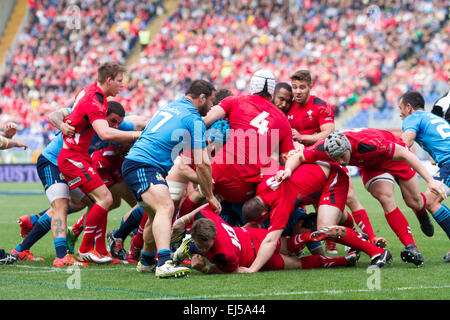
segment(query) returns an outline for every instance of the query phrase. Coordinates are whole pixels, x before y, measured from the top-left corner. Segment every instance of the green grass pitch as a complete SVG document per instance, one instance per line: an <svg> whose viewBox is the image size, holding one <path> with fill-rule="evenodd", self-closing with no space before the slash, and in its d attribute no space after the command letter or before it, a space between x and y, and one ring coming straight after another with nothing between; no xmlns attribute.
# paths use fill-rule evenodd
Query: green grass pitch
<svg viewBox="0 0 450 320"><path fill-rule="evenodd" d="M411 264L404 263L399 256L403 246L390 229L382 213L380 205L365 191L359 178L354 178L355 190L361 202L367 210L376 234L387 239L389 249L393 255L393 263L376 271L367 270L370 262L368 256L363 253L356 267L307 270L273 271L248 274L205 275L193 270L189 277L177 279L157 279L151 274L141 274L135 271L135 265L93 265L77 269L53 268L54 250L51 234L48 234L31 249L34 254L46 260L41 262L19 262L13 265L0 266L0 300L137 300L152 299L187 300L369 300L445 300L450 298L450 279L448 275L450 264L444 264L441 259L450 248L447 236L434 220L435 234L432 238L426 237L421 231L414 213L404 205L397 185L396 190L397 203L408 219L416 242L425 259L424 265L418 268ZM0 185L0 248L9 251L21 241L17 220L20 215L36 213L48 207L48 202L39 184L26 184L4 183ZM126 203L119 208L110 212L108 220L108 230L119 227L121 217L130 209ZM70 226L81 216L81 211L67 217ZM37 193L30 195L17 195L15 191L32 191ZM339 245L339 253L344 255L344 247ZM124 248L128 249L130 238L127 238ZM426 187L421 180L423 192ZM444 201L449 206L450 200Z"/></svg>

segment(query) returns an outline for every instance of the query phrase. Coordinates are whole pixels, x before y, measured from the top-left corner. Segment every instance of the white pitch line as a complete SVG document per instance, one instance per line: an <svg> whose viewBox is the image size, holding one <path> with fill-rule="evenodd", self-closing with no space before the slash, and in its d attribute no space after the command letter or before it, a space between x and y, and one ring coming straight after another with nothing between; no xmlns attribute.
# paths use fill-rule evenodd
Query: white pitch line
<svg viewBox="0 0 450 320"><path fill-rule="evenodd" d="M10 267L15 268L32 269L41 270L43 271L33 271L36 272L66 272L68 268L52 267L44 267L25 265L13 265ZM81 272L82 271L101 271L122 270L124 269L110 268L98 268L98 269L94 267L93 268L85 267L79 267ZM15 273L18 270L14 270ZM3 274L3 269L2 272Z"/></svg>
<svg viewBox="0 0 450 320"><path fill-rule="evenodd" d="M273 292L253 294L227 294L219 295L197 296L193 296L188 298L195 299L209 299L232 298L245 298L247 297L252 298L272 296L286 296L316 294L329 294L334 295L350 293L372 292L391 291L402 291L413 290L436 289L446 289L450 288L450 285L446 285L442 286L430 286L408 287L390 288L377 290L373 289L361 289L339 290L333 290L311 291L285 292Z"/></svg>

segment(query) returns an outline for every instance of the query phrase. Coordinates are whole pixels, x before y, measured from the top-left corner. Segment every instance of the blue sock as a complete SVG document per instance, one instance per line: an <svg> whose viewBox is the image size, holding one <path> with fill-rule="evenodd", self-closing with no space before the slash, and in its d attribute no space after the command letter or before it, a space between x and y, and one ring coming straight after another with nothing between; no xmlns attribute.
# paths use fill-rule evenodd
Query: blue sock
<svg viewBox="0 0 450 320"><path fill-rule="evenodd" d="M45 212L39 219L31 231L23 240L20 246L20 250L16 247L16 251L21 251L30 249L31 247L45 235L50 231L51 227L51 219Z"/></svg>
<svg viewBox="0 0 450 320"><path fill-rule="evenodd" d="M450 211L448 207L443 204L440 208L439 210L438 210L433 214L432 215L435 220L441 227L446 233L450 240Z"/></svg>
<svg viewBox="0 0 450 320"><path fill-rule="evenodd" d="M143 265L148 266L152 265L156 263L155 254L156 253L150 253L143 251L141 253L141 257L140 261Z"/></svg>
<svg viewBox="0 0 450 320"><path fill-rule="evenodd" d="M119 238L123 240L137 227L139 227L142 217L144 212L143 209L138 206L133 210L129 216L126 221L121 224L120 228L113 233L114 238Z"/></svg>
<svg viewBox="0 0 450 320"><path fill-rule="evenodd" d="M163 250L158 250L157 254L158 258L158 266L160 266L164 265L166 261L170 259L171 255L171 251L167 249L161 249Z"/></svg>
<svg viewBox="0 0 450 320"><path fill-rule="evenodd" d="M63 258L67 253L67 240L65 237L61 237L59 238L55 238L54 240L54 244L56 252L56 258Z"/></svg>
<svg viewBox="0 0 450 320"><path fill-rule="evenodd" d="M47 212L48 208L46 209L45 210L40 212L40 213L33 215L30 216L30 220L32 225L34 226L36 222L37 222L39 218L43 216Z"/></svg>

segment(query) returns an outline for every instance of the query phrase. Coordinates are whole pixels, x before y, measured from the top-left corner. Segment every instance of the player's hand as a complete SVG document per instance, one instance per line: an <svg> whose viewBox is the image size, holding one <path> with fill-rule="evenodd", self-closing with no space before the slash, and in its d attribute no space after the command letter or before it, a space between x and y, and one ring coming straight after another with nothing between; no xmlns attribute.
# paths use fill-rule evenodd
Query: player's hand
<svg viewBox="0 0 450 320"><path fill-rule="evenodd" d="M206 267L206 263L202 257L198 254L194 254L191 258L191 267L199 271L203 271Z"/></svg>
<svg viewBox="0 0 450 320"><path fill-rule="evenodd" d="M74 136L75 132L75 127L74 127L70 125L71 121L72 120L67 120L66 122L61 125L61 130L64 135L70 137Z"/></svg>
<svg viewBox="0 0 450 320"><path fill-rule="evenodd" d="M6 137L10 139L16 134L17 130L17 124L13 122L6 122L3 127L5 136Z"/></svg>
<svg viewBox="0 0 450 320"><path fill-rule="evenodd" d="M236 270L238 274L239 273L254 273L254 271L253 271L249 268L245 267L241 267L241 266Z"/></svg>
<svg viewBox="0 0 450 320"><path fill-rule="evenodd" d="M428 188L429 190L437 195L439 195L442 199L446 199L447 197L446 191L444 186L441 182L437 180L433 180L432 182L428 184Z"/></svg>
<svg viewBox="0 0 450 320"><path fill-rule="evenodd" d="M302 141L302 136L297 130L292 128L292 132L293 140L297 141L301 143Z"/></svg>
<svg viewBox="0 0 450 320"><path fill-rule="evenodd" d="M20 140L14 140L15 144L14 147L19 147L19 148L23 147L25 151L28 147L27 145L24 141Z"/></svg>
<svg viewBox="0 0 450 320"><path fill-rule="evenodd" d="M208 199L208 202L212 207L216 214L219 214L221 211L221 205L217 198L214 196L211 197L213 198Z"/></svg>
<svg viewBox="0 0 450 320"><path fill-rule="evenodd" d="M292 171L288 168L284 169L286 170L279 170L276 174L276 180L279 182L286 180L290 178L292 174Z"/></svg>

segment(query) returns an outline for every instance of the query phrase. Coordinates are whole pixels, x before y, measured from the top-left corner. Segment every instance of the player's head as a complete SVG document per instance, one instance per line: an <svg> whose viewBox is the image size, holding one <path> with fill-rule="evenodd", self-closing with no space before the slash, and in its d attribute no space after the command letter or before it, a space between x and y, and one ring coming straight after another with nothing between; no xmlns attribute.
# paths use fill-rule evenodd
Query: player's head
<svg viewBox="0 0 450 320"><path fill-rule="evenodd" d="M198 249L202 252L206 252L213 246L215 238L217 233L215 225L213 221L209 219L204 218L200 218L193 223L191 227L191 235L193 240Z"/></svg>
<svg viewBox="0 0 450 320"><path fill-rule="evenodd" d="M293 94L293 98L298 105L304 105L308 100L310 96L310 91L312 87L312 80L310 72L307 70L302 69L295 72L291 77L291 82Z"/></svg>
<svg viewBox="0 0 450 320"><path fill-rule="evenodd" d="M226 142L230 133L230 126L228 121L223 119L219 119L212 124L206 132L206 138L209 142L213 142L219 144L224 145Z"/></svg>
<svg viewBox="0 0 450 320"><path fill-rule="evenodd" d="M219 89L215 94L214 105L218 105L222 100L229 96L232 96L232 92L230 90L226 89Z"/></svg>
<svg viewBox="0 0 450 320"><path fill-rule="evenodd" d="M267 98L271 99L274 93L276 83L274 76L270 70L264 69L260 69L254 73L250 81L250 90L251 94L255 94Z"/></svg>
<svg viewBox="0 0 450 320"><path fill-rule="evenodd" d="M242 214L244 218L247 222L256 223L260 223L267 219L269 213L267 208L265 204L259 196L255 196L245 202L242 208Z"/></svg>
<svg viewBox="0 0 450 320"><path fill-rule="evenodd" d="M119 102L113 101L108 101L108 109L107 113L106 118L110 127L114 128L118 128L118 127L122 122L125 116L125 111L123 107Z"/></svg>
<svg viewBox="0 0 450 320"><path fill-rule="evenodd" d="M324 144L325 151L329 157L333 159L337 162L342 165L346 165L349 163L351 154L351 145L347 137L343 133L339 132L332 132L326 137Z"/></svg>
<svg viewBox="0 0 450 320"><path fill-rule="evenodd" d="M405 118L412 113L418 110L423 110L425 106L425 102L423 97L419 92L415 91L407 91L400 97L399 102L400 117L403 119Z"/></svg>
<svg viewBox="0 0 450 320"><path fill-rule="evenodd" d="M276 84L274 92L273 101L273 102L283 113L287 113L289 110L292 104L293 95L292 88L290 84L286 82L281 82Z"/></svg>
<svg viewBox="0 0 450 320"><path fill-rule="evenodd" d="M97 71L97 81L100 85L102 89L105 96L116 96L123 87L123 75L126 71L125 67L117 63L113 62L106 62L99 67Z"/></svg>
<svg viewBox="0 0 450 320"><path fill-rule="evenodd" d="M208 81L199 79L201 80L195 80L191 82L186 92L185 91L185 96L189 97L193 100L195 105L201 116L205 116L214 104L215 94L216 89L213 84Z"/></svg>

